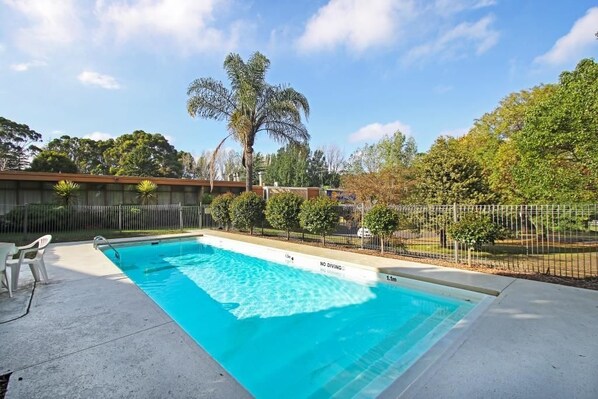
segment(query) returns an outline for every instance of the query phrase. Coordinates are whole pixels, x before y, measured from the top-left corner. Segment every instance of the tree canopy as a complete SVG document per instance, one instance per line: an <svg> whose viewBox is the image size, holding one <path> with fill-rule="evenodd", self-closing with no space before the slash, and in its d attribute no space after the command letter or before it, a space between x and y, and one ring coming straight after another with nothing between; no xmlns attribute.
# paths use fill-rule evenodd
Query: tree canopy
<svg viewBox="0 0 598 399"><path fill-rule="evenodd" d="M78 169L76 164L69 157L63 153L51 150L42 150L32 161L29 170L33 171L44 172L67 173L77 173Z"/></svg>
<svg viewBox="0 0 598 399"><path fill-rule="evenodd" d="M42 135L24 124L20 124L0 116L0 170L20 170L25 168L28 164L28 159L41 150L34 144L41 140Z"/></svg>
<svg viewBox="0 0 598 399"><path fill-rule="evenodd" d="M114 140L114 145L106 151L106 157L111 166L110 169L111 174L120 175L124 175L156 177L180 177L182 173L182 166L179 160L179 155L175 148L169 143L163 135L147 133L141 130L137 130L130 134L125 134L118 137Z"/></svg>

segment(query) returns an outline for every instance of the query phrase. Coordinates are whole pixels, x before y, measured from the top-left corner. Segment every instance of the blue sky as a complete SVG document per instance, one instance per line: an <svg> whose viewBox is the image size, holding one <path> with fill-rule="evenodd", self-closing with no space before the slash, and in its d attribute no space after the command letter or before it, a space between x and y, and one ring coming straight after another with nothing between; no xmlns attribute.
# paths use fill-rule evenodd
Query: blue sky
<svg viewBox="0 0 598 399"><path fill-rule="evenodd" d="M308 123L312 148L335 144L348 156L354 149L399 129L415 138L422 152L441 134L460 135L466 132L476 118L495 108L501 98L514 91L557 81L560 71L573 68L581 58L598 56L598 6L595 0L435 0L305 0L301 1L235 0L86 0L0 0L0 116L28 125L43 134L45 141L63 134L97 138L114 137L138 129L166 135L177 148L197 154L206 149L213 149L226 132L226 123L191 118L186 112L186 88L193 79L207 76L226 81L221 65L227 53L236 51L246 58L257 49L271 60L268 82L287 83L307 96L312 109ZM278 146L263 136L255 143L258 151L275 151Z"/></svg>

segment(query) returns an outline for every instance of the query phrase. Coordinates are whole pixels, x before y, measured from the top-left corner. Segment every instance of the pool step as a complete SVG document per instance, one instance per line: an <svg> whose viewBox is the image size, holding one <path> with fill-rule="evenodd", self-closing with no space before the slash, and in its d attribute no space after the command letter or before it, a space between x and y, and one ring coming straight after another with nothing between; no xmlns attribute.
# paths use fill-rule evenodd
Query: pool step
<svg viewBox="0 0 598 399"><path fill-rule="evenodd" d="M413 318L399 329L393 331L388 337L365 353L356 361L336 376L314 393L314 397L352 397L356 395L363 397L375 396L391 382L399 376L413 359L419 355L418 347L412 347L413 339L420 340L434 330L438 324L438 317L444 318L440 309L428 316L419 315ZM396 372L388 376L387 371L392 367L396 367ZM364 388L371 386L371 392L363 392ZM368 375L378 376L373 379L367 379ZM355 373L360 370L362 371L355 378ZM372 362L372 358L378 359Z"/></svg>
<svg viewBox="0 0 598 399"><path fill-rule="evenodd" d="M339 337L353 341L360 339L351 333L346 334L336 328L334 324L328 324L327 328L317 330L320 337L318 346L314 347L310 340L305 340L300 350L296 352L296 356L291 359L284 357L269 359L268 363L273 371L262 377L258 385L271 386L271 381L276 379L281 375L293 375L295 381L289 390L304 390L305 386L311 386L317 389L315 397L328 397L332 393L339 390L352 381L359 370L367 369L376 361L370 359L378 359L384 356L397 343L398 337L405 336L416 329L418 325L424 323L430 316L425 314L412 316L401 321L389 335L384 335L378 343L362 349L368 352L357 359L346 351L351 350L352 344L347 347L347 343L339 343ZM306 371L302 365L313 363L314 351L327 351L335 356L327 359L322 359L320 369ZM380 325L373 323L370 328L380 329ZM352 331L353 326L347 325L348 331ZM380 372L386 371L383 367Z"/></svg>

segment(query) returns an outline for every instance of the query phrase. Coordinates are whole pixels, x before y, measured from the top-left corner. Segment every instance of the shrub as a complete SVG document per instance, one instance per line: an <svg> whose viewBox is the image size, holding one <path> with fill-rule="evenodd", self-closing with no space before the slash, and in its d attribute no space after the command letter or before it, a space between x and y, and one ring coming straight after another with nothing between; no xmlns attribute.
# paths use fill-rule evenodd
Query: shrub
<svg viewBox="0 0 598 399"><path fill-rule="evenodd" d="M468 250L468 263L471 267L471 251L476 250L480 250L482 245L486 243L493 243L503 235L500 227L493 223L491 219L486 215L475 213L466 213L460 217L458 221L449 226L448 233L454 240L467 246Z"/></svg>
<svg viewBox="0 0 598 399"><path fill-rule="evenodd" d="M61 180L53 187L55 195L59 204L65 206L72 205L76 202L78 194L80 188L79 184L69 181L65 180Z"/></svg>
<svg viewBox="0 0 598 399"><path fill-rule="evenodd" d="M305 229L314 234L318 234L322 235L322 242L325 243L325 238L326 234L334 230L338 223L339 215L336 202L326 197L318 197L303 202L299 216L300 220L300 226Z"/></svg>
<svg viewBox="0 0 598 399"><path fill-rule="evenodd" d="M204 193L201 197L201 201L200 199L201 204L206 205L210 205L212 202L214 198L214 196L210 194L206 193Z"/></svg>
<svg viewBox="0 0 598 399"><path fill-rule="evenodd" d="M241 229L246 229L250 230L250 234L253 234L253 228L263 219L265 203L263 199L254 192L244 192L233 200L230 205L230 218L234 227Z"/></svg>
<svg viewBox="0 0 598 399"><path fill-rule="evenodd" d="M231 221L230 214L230 206L235 196L231 193L226 193L215 197L212 202L210 207L210 211L213 219L218 223L224 226L229 231Z"/></svg>
<svg viewBox="0 0 598 399"><path fill-rule="evenodd" d="M397 211L385 205L380 204L373 207L367 212L364 218L364 225L369 229L372 234L380 237L381 243L381 253L384 253L384 239L390 237L397 229L399 225L399 215Z"/></svg>
<svg viewBox="0 0 598 399"><path fill-rule="evenodd" d="M301 210L301 206L304 200L303 198L293 193L281 193L269 199L266 205L265 216L271 226L277 229L286 230L287 234L287 240L290 240L290 231L299 227L299 215Z"/></svg>

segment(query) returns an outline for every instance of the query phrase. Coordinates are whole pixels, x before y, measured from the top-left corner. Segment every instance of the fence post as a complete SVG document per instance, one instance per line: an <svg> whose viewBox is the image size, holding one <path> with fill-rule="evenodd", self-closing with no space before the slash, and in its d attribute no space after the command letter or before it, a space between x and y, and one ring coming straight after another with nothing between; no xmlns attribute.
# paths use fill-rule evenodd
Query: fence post
<svg viewBox="0 0 598 399"><path fill-rule="evenodd" d="M24 206L25 210L24 215L23 230L23 234L26 235L27 235L28 213L28 204L25 204Z"/></svg>
<svg viewBox="0 0 598 399"><path fill-rule="evenodd" d="M457 241L453 239L454 243L453 245L454 247L454 262L457 263L459 262L459 255L458 253L459 249L459 245ZM458 220L457 205L455 202L453 205L453 222L457 222Z"/></svg>
<svg viewBox="0 0 598 399"><path fill-rule="evenodd" d="M200 202L198 210L199 222L199 229L202 229L203 227L203 204Z"/></svg>
<svg viewBox="0 0 598 399"><path fill-rule="evenodd" d="M364 204L362 201L361 208L361 221L362 233L360 238L361 244L361 249L364 249L364 228L363 230L364 224Z"/></svg>
<svg viewBox="0 0 598 399"><path fill-rule="evenodd" d="M119 231L122 232L122 204L119 204L118 209L118 217Z"/></svg>
<svg viewBox="0 0 598 399"><path fill-rule="evenodd" d="M184 227L183 224L183 216L182 205L180 201L179 203L179 217L180 225L180 229L182 232Z"/></svg>

